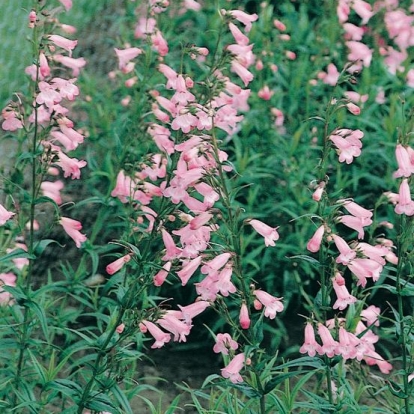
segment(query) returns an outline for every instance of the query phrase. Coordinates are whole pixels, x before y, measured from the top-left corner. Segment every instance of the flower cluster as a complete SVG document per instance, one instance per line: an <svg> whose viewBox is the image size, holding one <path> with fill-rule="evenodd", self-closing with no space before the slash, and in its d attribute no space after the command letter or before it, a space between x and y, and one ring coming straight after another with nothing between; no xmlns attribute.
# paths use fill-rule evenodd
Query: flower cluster
<svg viewBox="0 0 414 414"><path fill-rule="evenodd" d="M41 182L39 187L43 194L57 204L62 204L62 198L60 192L64 186L64 182L60 180L50 181L45 179L47 174L53 176L57 174L56 166L61 169L65 178L80 179L81 169L86 166L86 162L69 156L68 152L76 149L84 140L84 134L74 128L74 122L68 118L69 110L66 106L74 101L79 94L79 89L76 84L79 71L87 62L82 58L72 59L72 53L78 42L61 35L46 33L46 28L50 26L49 12L45 10L37 14L33 9L29 15L29 27L42 34L42 43L35 63L26 68L26 73L30 75L35 87L35 92L30 111L25 111L22 106L12 103L2 110L3 121L2 126L3 130L12 131L23 129L27 132L34 131L35 138L40 137L36 143L36 150L43 149L42 156L38 159ZM78 232L82 227L79 222L64 217L59 221L64 229L79 247L87 238ZM69 34L75 33L76 29L71 26L59 24L55 18L55 27ZM72 5L70 1L61 2L68 11ZM65 68L72 69L72 77L63 77L67 72ZM55 76L54 72L58 72L60 76Z"/></svg>
<svg viewBox="0 0 414 414"><path fill-rule="evenodd" d="M349 332L344 326L340 326L338 330L338 340L335 340L331 332L335 326L335 321L331 320L326 322L326 325L318 323L317 330L320 341L320 344L316 339L313 325L309 322L306 324L304 344L300 347L300 352L313 357L317 354L321 355L325 355L331 358L335 356L341 356L344 361L354 359L360 361L364 361L369 365L377 365L382 373L387 374L391 371L392 365L381 357L375 350L375 344L380 338L370 329L374 324L378 326L378 319L379 309L373 306L365 310L361 316L368 324L366 325L361 319L356 326L355 332ZM368 318L374 314L374 320ZM345 319L340 322L345 325Z"/></svg>
<svg viewBox="0 0 414 414"><path fill-rule="evenodd" d="M247 69L256 61L247 35L257 17L237 10L231 11L222 10L221 15L236 43L228 45L223 52L226 56L230 55L230 69L225 65L209 68L206 60L210 50L192 45L185 50L191 60L195 59L210 69L207 81L177 71L163 60L156 68L164 79L165 87L148 91L152 99L151 110L154 120L146 130L159 152L150 156L133 172L120 171L111 195L132 206L138 217L135 230L144 234L158 234L164 248L160 256L161 264L153 278L153 283L159 287L167 280L178 279L182 286L192 283L198 296L194 303L176 310L161 311L161 316L144 319L140 324L141 333L149 332L155 339L154 348L161 347L170 340L185 341L192 327L191 319L209 307L216 308L215 303L233 296L240 309L240 329L248 329L250 325L250 307L260 311L264 307L264 315L272 319L284 308L281 300L260 289L246 291L237 259L237 253L228 246L213 242L213 237L226 223L219 220L227 214L221 204L229 208L229 197L226 186L225 174L234 170L228 161L228 154L219 147L218 134L235 134L243 117L239 112L248 109L247 100L251 91L234 83L225 73L237 73L246 88L254 75ZM154 35L162 37L155 16L139 19L135 34L136 39L150 39L153 48L163 57L168 57L168 48L158 49L154 44ZM147 54L145 46L137 45L122 50L116 49L120 71L126 74L134 67L133 60ZM258 220L245 220L263 237L266 246L274 246L279 237L277 230ZM244 353L239 353L221 373L235 383L242 380L238 373L245 363ZM130 261L131 257L128 253L108 265L107 272L112 275ZM164 207L169 204L167 216L157 209L163 199ZM230 339L230 349L235 350L235 342ZM215 351L224 347L216 344ZM206 87L209 91L207 100L205 96Z"/></svg>

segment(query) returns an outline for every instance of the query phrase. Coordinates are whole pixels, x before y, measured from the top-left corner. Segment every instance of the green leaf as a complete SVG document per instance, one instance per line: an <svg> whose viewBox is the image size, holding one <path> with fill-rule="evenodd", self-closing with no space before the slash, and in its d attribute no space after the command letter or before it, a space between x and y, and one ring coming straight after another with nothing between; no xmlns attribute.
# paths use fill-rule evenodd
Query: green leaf
<svg viewBox="0 0 414 414"><path fill-rule="evenodd" d="M103 394L99 393L99 394L92 397L92 401L91 401L86 404L86 408L90 409L92 411L98 411L96 412L106 411L110 412L112 414L119 414L121 413L113 404L109 398L109 397Z"/></svg>
<svg viewBox="0 0 414 414"><path fill-rule="evenodd" d="M117 402L123 407L124 411L128 414L134 414L127 398L123 392L119 387L118 385L114 385L111 389L111 391L113 394Z"/></svg>
<svg viewBox="0 0 414 414"><path fill-rule="evenodd" d="M20 258L35 259L35 257L31 255L29 255L29 253L24 250L20 248L16 248L18 249L15 249L11 252L1 257L0 258L0 263L14 259Z"/></svg>
<svg viewBox="0 0 414 414"><path fill-rule="evenodd" d="M31 300L27 301L26 306L33 311L39 320L41 326L44 334L46 338L49 338L49 333L46 315L43 308L37 303Z"/></svg>
<svg viewBox="0 0 414 414"><path fill-rule="evenodd" d="M39 257L44 251L48 245L52 244L53 243L57 244L58 246L63 248L64 246L56 241L51 239L44 239L46 240L42 240L36 244L34 251L35 256Z"/></svg>
<svg viewBox="0 0 414 414"><path fill-rule="evenodd" d="M73 381L65 379L57 379L57 380L47 383L45 389L52 389L56 390L69 397L75 400L79 399L83 392L83 390L80 385Z"/></svg>
<svg viewBox="0 0 414 414"><path fill-rule="evenodd" d="M297 259L305 261L310 263L316 267L320 267L322 266L318 260L314 258L307 255L296 255L294 256L290 256L289 259Z"/></svg>
<svg viewBox="0 0 414 414"><path fill-rule="evenodd" d="M302 357L283 364L276 367L275 368L277 371L282 370L286 368L299 367L307 366L312 367L318 369L324 369L325 367L323 360L317 357Z"/></svg>

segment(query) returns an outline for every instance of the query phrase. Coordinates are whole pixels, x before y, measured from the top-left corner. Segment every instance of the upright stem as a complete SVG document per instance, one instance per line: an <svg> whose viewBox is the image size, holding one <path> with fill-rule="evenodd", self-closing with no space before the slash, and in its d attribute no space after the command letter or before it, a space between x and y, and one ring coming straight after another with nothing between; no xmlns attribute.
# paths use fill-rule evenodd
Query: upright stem
<svg viewBox="0 0 414 414"><path fill-rule="evenodd" d="M406 238L408 234L412 235L412 226L411 224L412 220L403 215L401 215L399 226L400 233L397 239L397 250L399 259L397 267L396 281L397 301L399 320L399 326L400 336L397 341L401 344L402 356L403 382L403 390L405 395L404 400L404 410L405 414L410 414L409 393L408 370L407 339L405 329L405 324L403 304L402 285L405 282L403 278L403 270L405 262L405 254L407 249L406 242Z"/></svg>

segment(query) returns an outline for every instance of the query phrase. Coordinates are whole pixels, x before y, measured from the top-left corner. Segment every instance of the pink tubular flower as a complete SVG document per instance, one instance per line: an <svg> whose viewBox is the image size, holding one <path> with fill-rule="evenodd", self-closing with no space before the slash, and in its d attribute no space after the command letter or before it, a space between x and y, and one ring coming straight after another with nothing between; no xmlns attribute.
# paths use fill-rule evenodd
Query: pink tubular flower
<svg viewBox="0 0 414 414"><path fill-rule="evenodd" d="M58 156L59 160L55 163L63 169L65 178L71 176L72 179L79 179L81 174L80 169L86 166L87 162L83 160L79 160L75 158L71 158L64 154L63 152L59 151Z"/></svg>
<svg viewBox="0 0 414 414"><path fill-rule="evenodd" d="M266 84L263 88L258 91L258 97L264 100L270 100L274 93L273 90L272 92Z"/></svg>
<svg viewBox="0 0 414 414"><path fill-rule="evenodd" d="M371 278L375 281L377 281L383 268L383 266L375 261L370 259L362 258L356 258L347 265L350 270L358 279L357 286L365 287L367 282L366 278Z"/></svg>
<svg viewBox="0 0 414 414"><path fill-rule="evenodd" d="M176 247L175 243L171 235L164 229L162 229L162 236L165 248L166 248L166 252L162 259L163 260L165 261L172 260L179 257L181 255L182 251L181 249Z"/></svg>
<svg viewBox="0 0 414 414"><path fill-rule="evenodd" d="M155 287L156 286L161 286L165 281L171 268L172 264L170 261L164 264L162 269L155 275L153 279Z"/></svg>
<svg viewBox="0 0 414 414"><path fill-rule="evenodd" d="M23 127L23 123L21 119L17 118L17 115L15 111L8 107L7 107L2 110L2 115L4 119L4 120L2 124L2 129L6 131L15 131L18 129L22 129Z"/></svg>
<svg viewBox="0 0 414 414"><path fill-rule="evenodd" d="M161 55L159 56L163 56L167 55L169 50L168 45L162 34L159 30L155 29L155 32L151 35L152 45L155 50Z"/></svg>
<svg viewBox="0 0 414 414"><path fill-rule="evenodd" d="M372 305L361 311L361 319L367 322L368 327L372 325L379 326L379 317L381 312L380 308L373 305Z"/></svg>
<svg viewBox="0 0 414 414"><path fill-rule="evenodd" d="M338 346L338 342L334 340L328 328L320 323L318 325L318 333L321 339L322 343L323 344L321 348L322 354L324 354L331 358L335 355L339 355Z"/></svg>
<svg viewBox="0 0 414 414"><path fill-rule="evenodd" d="M394 179L395 178L403 177L408 178L414 173L414 159L410 159L410 155L407 148L400 144L399 143L396 147L395 153L398 165L398 169L393 175Z"/></svg>
<svg viewBox="0 0 414 414"><path fill-rule="evenodd" d="M216 337L216 342L212 350L216 353L220 353L220 352L225 355L228 355L230 349L234 350L238 349L238 345L236 341L234 341L228 333L223 334L219 333Z"/></svg>
<svg viewBox="0 0 414 414"><path fill-rule="evenodd" d="M245 359L245 355L246 354L242 353L235 356L225 368L221 369L222 375L225 378L231 379L229 380L234 383L238 383L243 382L243 380L240 374L240 372L244 365Z"/></svg>
<svg viewBox="0 0 414 414"><path fill-rule="evenodd" d="M369 67L372 59L373 50L368 48L364 43L356 41L349 41L345 43L350 50L350 52L348 55L348 61L362 61L364 67Z"/></svg>
<svg viewBox="0 0 414 414"><path fill-rule="evenodd" d="M250 326L251 321L250 320L248 309L246 303L242 303L241 309L240 310L239 319L240 325L242 328L243 329L248 329Z"/></svg>
<svg viewBox="0 0 414 414"><path fill-rule="evenodd" d="M136 47L132 47L130 48L124 49L120 49L114 48L114 49L119 61L119 68L121 71L125 71L127 64L133 59L138 56L142 53L142 50Z"/></svg>
<svg viewBox="0 0 414 414"><path fill-rule="evenodd" d="M8 211L0 204L0 226L4 225L9 219L15 215L15 213Z"/></svg>
<svg viewBox="0 0 414 414"><path fill-rule="evenodd" d="M405 177L401 182L399 189L399 194L398 201L394 209L397 214L405 214L408 216L414 215L414 201L412 201L408 181Z"/></svg>
<svg viewBox="0 0 414 414"><path fill-rule="evenodd" d="M203 257L199 256L191 260L189 260L183 263L183 267L180 271L176 272L179 277L181 281L183 286L185 286L186 285L188 281L198 268L201 263L202 258Z"/></svg>
<svg viewBox="0 0 414 414"><path fill-rule="evenodd" d="M332 237L336 246L340 253L336 260L336 263L340 263L346 265L353 259L356 257L356 252L352 249L349 246L344 239L343 239L339 236L332 234Z"/></svg>
<svg viewBox="0 0 414 414"><path fill-rule="evenodd" d="M342 356L344 360L357 358L358 348L360 344L360 339L355 335L347 331L341 326L339 329L339 336L338 353Z"/></svg>
<svg viewBox="0 0 414 414"><path fill-rule="evenodd" d="M256 21L258 19L258 15L254 14L250 15L240 10L233 10L229 12L225 12L227 13L225 14L229 13L231 16L245 25L245 29L246 33L250 32L252 26L252 22Z"/></svg>
<svg viewBox="0 0 414 414"><path fill-rule="evenodd" d="M54 55L53 59L57 62L58 62L72 70L72 74L75 78L79 75L80 71L80 69L84 67L86 64L86 60L83 58L77 58L77 59L66 56L60 55Z"/></svg>
<svg viewBox="0 0 414 414"><path fill-rule="evenodd" d="M69 11L72 7L72 0L59 0L60 2L64 7L66 11Z"/></svg>
<svg viewBox="0 0 414 414"><path fill-rule="evenodd" d="M334 303L333 308L334 309L344 310L349 304L355 303L357 299L349 293L348 289L347 289L345 284L345 280L341 274L337 272L332 280L334 290L336 294L337 298L336 302Z"/></svg>
<svg viewBox="0 0 414 414"><path fill-rule="evenodd" d="M59 222L62 226L67 234L74 240L77 247L80 248L82 243L86 241L87 237L83 234L80 233L82 226L80 222L66 217L61 217L59 221Z"/></svg>
<svg viewBox="0 0 414 414"><path fill-rule="evenodd" d="M131 254L127 254L122 257L118 258L118 259L111 263L106 266L106 272L110 275L112 275L120 270L126 263L130 261L131 257Z"/></svg>
<svg viewBox="0 0 414 414"><path fill-rule="evenodd" d="M249 224L254 228L257 233L264 237L266 246L275 246L275 241L279 240L279 235L277 231L277 228L273 228L258 220L254 219L251 219L246 222Z"/></svg>
<svg viewBox="0 0 414 414"><path fill-rule="evenodd" d="M354 115L360 115L361 109L355 104L351 102L348 102L346 105L347 109Z"/></svg>
<svg viewBox="0 0 414 414"><path fill-rule="evenodd" d="M192 325L189 325L178 319L171 311L167 311L162 318L158 319L157 323L166 330L170 332L174 335L174 341L186 342L186 336L189 335Z"/></svg>
<svg viewBox="0 0 414 414"><path fill-rule="evenodd" d="M325 229L325 225L321 225L316 231L312 238L311 238L307 244L307 249L311 252L315 253L319 251L323 237Z"/></svg>
<svg viewBox="0 0 414 414"><path fill-rule="evenodd" d="M256 290L253 292L259 302L255 304L255 309L259 308L260 310L260 305L265 306L265 316L271 318L269 319L273 319L276 317L276 313L283 311L284 307L282 302L282 298L277 298L262 290Z"/></svg>
<svg viewBox="0 0 414 414"><path fill-rule="evenodd" d="M41 77L43 77L44 78L49 76L51 71L49 66L48 61L44 53L42 52L40 52L39 57L39 70Z"/></svg>
<svg viewBox="0 0 414 414"><path fill-rule="evenodd" d="M322 80L322 82L329 85L334 86L336 85L338 81L340 76L340 72L337 70L336 66L332 63L330 63L327 67L326 72L321 72L318 74L318 78Z"/></svg>
<svg viewBox="0 0 414 414"><path fill-rule="evenodd" d="M1 286L12 286L12 287L16 286L16 277L17 276L12 273L1 273L0 276L0 306L3 306L12 304L13 299L11 294L5 290L1 289Z"/></svg>
<svg viewBox="0 0 414 414"><path fill-rule="evenodd" d="M155 341L151 348L160 348L164 346L164 344L169 342L171 338L170 334L163 331L157 326L153 323L149 321L142 321L140 328L141 332L146 332L147 329L153 337L154 337Z"/></svg>
<svg viewBox="0 0 414 414"><path fill-rule="evenodd" d="M306 325L305 330L305 334L304 343L301 347L299 351L299 352L303 354L307 353L310 357L314 357L317 353L321 355L323 354L321 347L316 341L314 332L314 328L310 322L309 321Z"/></svg>
<svg viewBox="0 0 414 414"><path fill-rule="evenodd" d="M77 40L71 40L59 35L51 35L49 36L48 37L50 41L51 41L57 46L68 51L70 56L72 55L72 51L77 45Z"/></svg>
<svg viewBox="0 0 414 414"><path fill-rule="evenodd" d="M372 350L370 350L363 358L367 364L368 365L372 366L373 365L377 365L380 370L383 374L389 374L393 367L390 363L386 361L376 352Z"/></svg>
<svg viewBox="0 0 414 414"><path fill-rule="evenodd" d="M40 185L40 189L41 189L44 196L47 197L51 198L56 204L62 204L62 196L60 195L60 191L62 190L64 186L63 181L58 180L53 182L51 181L43 181Z"/></svg>
<svg viewBox="0 0 414 414"><path fill-rule="evenodd" d="M182 319L186 324L191 325L191 322L194 317L200 314L205 311L206 308L210 306L210 303L206 301L200 300L197 301L187 306L182 306L178 305L181 311L182 315Z"/></svg>

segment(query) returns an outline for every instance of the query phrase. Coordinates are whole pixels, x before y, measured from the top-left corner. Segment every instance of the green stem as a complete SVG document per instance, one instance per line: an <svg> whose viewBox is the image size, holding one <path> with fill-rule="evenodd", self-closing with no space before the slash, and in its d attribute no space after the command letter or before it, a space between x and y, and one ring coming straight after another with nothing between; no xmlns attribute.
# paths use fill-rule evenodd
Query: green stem
<svg viewBox="0 0 414 414"><path fill-rule="evenodd" d="M402 285L404 281L403 277L403 269L405 264L406 250L406 240L407 234L412 234L412 228L408 222L410 220L404 214L400 218L399 228L400 233L397 239L397 250L399 259L397 267L396 282L397 298L397 302L399 321L400 338L398 338L398 342L401 344L402 356L403 382L403 390L405 395L404 400L404 408L405 414L410 414L409 393L408 370L407 339L405 329L405 324L403 304Z"/></svg>

